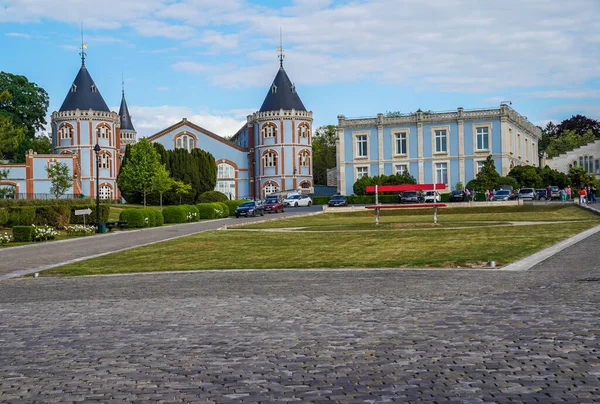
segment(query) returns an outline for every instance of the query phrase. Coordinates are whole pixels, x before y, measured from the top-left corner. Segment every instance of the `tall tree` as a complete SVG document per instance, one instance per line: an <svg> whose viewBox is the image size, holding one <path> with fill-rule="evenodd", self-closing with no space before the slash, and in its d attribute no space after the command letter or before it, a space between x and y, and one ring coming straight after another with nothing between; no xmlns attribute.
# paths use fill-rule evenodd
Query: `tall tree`
<svg viewBox="0 0 600 404"><path fill-rule="evenodd" d="M312 155L313 175L314 185L327 185L327 170L336 167L337 163L336 154L336 131L337 127L332 125L318 127L312 138Z"/></svg>
<svg viewBox="0 0 600 404"><path fill-rule="evenodd" d="M483 192L487 189L491 190L495 188L500 185L501 175L496 171L495 163L491 155L488 155L482 168L480 172L476 175L475 181L477 189Z"/></svg>
<svg viewBox="0 0 600 404"><path fill-rule="evenodd" d="M46 168L47 173L52 185L51 186L51 192L57 199L65 193L68 189L72 187L72 183L73 179L69 173L69 169L67 165L63 163L58 162L56 163L49 164Z"/></svg>
<svg viewBox="0 0 600 404"><path fill-rule="evenodd" d="M179 198L179 204L183 203L182 202L182 197L190 194L192 190L192 188L191 184L188 184L178 180L175 180L174 183L175 193Z"/></svg>
<svg viewBox="0 0 600 404"><path fill-rule="evenodd" d="M592 130L591 129L581 135L574 129L562 131L559 136L551 137L546 149L548 157L553 157L579 147L588 143L593 142L596 138Z"/></svg>
<svg viewBox="0 0 600 404"><path fill-rule="evenodd" d="M146 197L152 188L152 180L161 166L159 155L153 146L146 138L142 138L137 144L132 145L130 152L130 157L126 165L122 167L117 179L118 186L127 191L135 191L140 192L143 196L143 200L144 208L146 205Z"/></svg>
<svg viewBox="0 0 600 404"><path fill-rule="evenodd" d="M14 193L14 188L10 186L0 186L0 199L2 199L8 197L13 191ZM8 178L9 173L10 169L2 169L4 170L0 170L0 182L4 179Z"/></svg>
<svg viewBox="0 0 600 404"><path fill-rule="evenodd" d="M576 188L580 188L589 185L595 184L596 180L594 176L587 172L584 167L580 166L575 166L570 168L568 174L567 174L571 187Z"/></svg>
<svg viewBox="0 0 600 404"><path fill-rule="evenodd" d="M584 136L588 131L592 132L596 138L600 138L600 122L596 120L588 118L582 115L575 115L570 118L562 121L556 128L556 133L561 134L567 131L573 131L580 136Z"/></svg>
<svg viewBox="0 0 600 404"><path fill-rule="evenodd" d="M0 114L11 117L15 125L20 126L25 126L27 130L26 136L30 138L34 138L36 132L44 129L47 123L45 119L49 103L49 98L47 92L36 84L30 81L24 76L11 74L4 72L0 72L0 94L7 90L11 97L0 101Z"/></svg>

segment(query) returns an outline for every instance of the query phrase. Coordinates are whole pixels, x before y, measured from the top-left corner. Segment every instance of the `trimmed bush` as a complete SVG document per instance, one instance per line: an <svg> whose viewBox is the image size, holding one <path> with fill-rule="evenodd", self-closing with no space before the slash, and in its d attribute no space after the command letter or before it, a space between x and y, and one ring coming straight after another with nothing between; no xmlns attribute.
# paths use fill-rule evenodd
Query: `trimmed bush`
<svg viewBox="0 0 600 404"><path fill-rule="evenodd" d="M186 211L186 221L189 222L195 222L200 220L199 211L197 207L193 205L181 205Z"/></svg>
<svg viewBox="0 0 600 404"><path fill-rule="evenodd" d="M225 213L221 204L222 203L215 202L211 204L213 208L215 211L215 218L223 218L228 216L225 216Z"/></svg>
<svg viewBox="0 0 600 404"><path fill-rule="evenodd" d="M207 191L201 194L198 198L198 202L201 203L222 202L229 200L229 198L224 194L218 191Z"/></svg>
<svg viewBox="0 0 600 404"><path fill-rule="evenodd" d="M312 199L314 205L326 205L331 197L329 196L313 196Z"/></svg>
<svg viewBox="0 0 600 404"><path fill-rule="evenodd" d="M231 215L232 217L235 213L235 211L239 205L246 201L240 200L229 200L224 202L228 207L230 217Z"/></svg>
<svg viewBox="0 0 600 404"><path fill-rule="evenodd" d="M77 205L71 205L70 208L71 209L70 222L72 224L84 224L84 215L75 215L74 212L76 210L80 210L89 208L92 209L92 213L88 215L85 215L85 222L90 223L95 222L96 218L96 204L81 204ZM110 209L110 205L106 204L100 204L100 221L107 222L108 220Z"/></svg>
<svg viewBox="0 0 600 404"><path fill-rule="evenodd" d="M18 225L12 227L13 235L13 242L29 242L33 241L34 227L32 226L22 226Z"/></svg>
<svg viewBox="0 0 600 404"><path fill-rule="evenodd" d="M7 209L4 208L0 208L0 226L5 226L8 222L10 217Z"/></svg>
<svg viewBox="0 0 600 404"><path fill-rule="evenodd" d="M9 208L9 226L22 225L26 226L34 224L36 219L36 207L27 207L15 206Z"/></svg>
<svg viewBox="0 0 600 404"><path fill-rule="evenodd" d="M124 210L120 213L119 220L122 221L127 221L128 228L141 228L146 227L145 217L141 209L133 208L129 208Z"/></svg>
<svg viewBox="0 0 600 404"><path fill-rule="evenodd" d="M158 227L162 226L164 223L164 218L161 212L162 211L160 211L156 209L152 209L155 213L155 225Z"/></svg>
<svg viewBox="0 0 600 404"><path fill-rule="evenodd" d="M164 219L164 223L185 223L187 219L187 210L181 206L168 206L163 209L162 214Z"/></svg>
<svg viewBox="0 0 600 404"><path fill-rule="evenodd" d="M156 225L156 217L155 213L155 209L147 208L143 208L141 209L140 209L144 218L145 226L143 227L155 227Z"/></svg>
<svg viewBox="0 0 600 404"><path fill-rule="evenodd" d="M216 215L215 208L212 203L203 203L196 205L199 211L200 219L215 219Z"/></svg>
<svg viewBox="0 0 600 404"><path fill-rule="evenodd" d="M218 203L221 207L223 209L223 213L221 217L225 218L231 216L231 214L229 210L229 208L227 204L223 202L218 202Z"/></svg>
<svg viewBox="0 0 600 404"><path fill-rule="evenodd" d="M36 215L35 219L34 224L38 226L50 226L54 228L62 229L69 225L71 210L68 205L53 205L51 206L42 206L36 207Z"/></svg>

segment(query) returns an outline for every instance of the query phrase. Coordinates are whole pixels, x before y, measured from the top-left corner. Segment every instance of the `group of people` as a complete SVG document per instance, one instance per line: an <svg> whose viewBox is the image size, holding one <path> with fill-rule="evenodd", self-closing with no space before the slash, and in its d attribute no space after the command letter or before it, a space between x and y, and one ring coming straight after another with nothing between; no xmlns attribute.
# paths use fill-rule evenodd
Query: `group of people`
<svg viewBox="0 0 600 404"><path fill-rule="evenodd" d="M582 187L579 192L579 200L580 204L585 204L596 203L596 190L597 190L595 185L590 186Z"/></svg>

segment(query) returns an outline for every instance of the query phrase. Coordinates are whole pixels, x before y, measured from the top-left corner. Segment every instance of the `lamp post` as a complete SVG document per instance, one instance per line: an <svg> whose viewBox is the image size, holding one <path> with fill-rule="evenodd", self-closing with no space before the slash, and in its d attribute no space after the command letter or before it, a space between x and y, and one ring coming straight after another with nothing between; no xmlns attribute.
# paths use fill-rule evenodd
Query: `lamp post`
<svg viewBox="0 0 600 404"><path fill-rule="evenodd" d="M100 233L101 229L100 228L100 209L99 186L99 153L101 149L99 145L100 144L96 144L93 149L95 153L96 161L96 233Z"/></svg>

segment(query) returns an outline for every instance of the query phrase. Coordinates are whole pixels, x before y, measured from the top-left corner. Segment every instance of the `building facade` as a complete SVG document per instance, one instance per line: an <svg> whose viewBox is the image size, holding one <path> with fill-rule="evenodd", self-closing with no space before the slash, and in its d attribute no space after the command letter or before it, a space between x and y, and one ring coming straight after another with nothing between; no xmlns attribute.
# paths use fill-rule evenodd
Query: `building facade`
<svg viewBox="0 0 600 404"><path fill-rule="evenodd" d="M136 132L133 126L123 90L120 113L111 112L101 95L85 64L85 53L82 48L81 57L81 66L59 110L52 113L50 125L52 136L53 154L39 155L31 151L26 154L26 163L21 165L1 165L0 169L8 169L8 178L0 183L0 186L12 188L14 197L23 199L46 198L51 197L51 183L45 168L54 163L65 163L69 169L69 174L73 179L72 187L65 192L69 196L82 195L96 197L96 177L99 182L99 195L101 199L120 199L120 194L116 182L125 145L136 141ZM96 144L100 149L96 157L94 149Z"/></svg>
<svg viewBox="0 0 600 404"><path fill-rule="evenodd" d="M497 171L504 176L516 165L538 165L538 146L542 131L506 104L501 104L499 108L476 110L466 110L462 108L449 112L424 112L419 109L416 113L387 116L380 114L371 118L347 118L342 115L338 116L338 125L336 141L338 192L347 195L353 194L353 183L363 176L391 175L408 171L419 183L445 183L450 191L458 181L465 184L477 175L489 154L493 157Z"/></svg>

